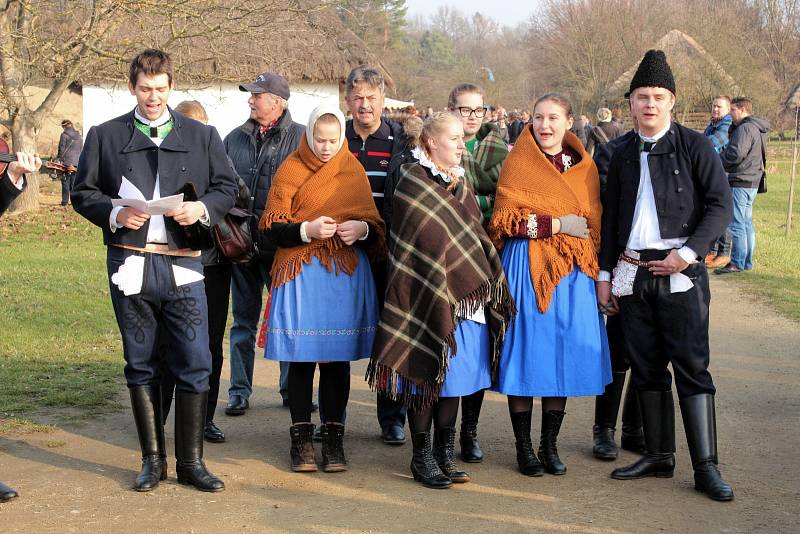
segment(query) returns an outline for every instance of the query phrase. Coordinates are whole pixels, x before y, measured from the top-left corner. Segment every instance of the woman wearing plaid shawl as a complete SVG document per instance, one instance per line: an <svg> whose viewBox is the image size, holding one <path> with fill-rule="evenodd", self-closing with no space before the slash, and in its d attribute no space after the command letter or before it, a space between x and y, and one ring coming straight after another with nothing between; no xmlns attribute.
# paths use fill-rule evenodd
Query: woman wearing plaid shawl
<svg viewBox="0 0 800 534"><path fill-rule="evenodd" d="M469 475L457 468L454 457L455 425L460 397L472 394L490 386L506 326L515 312L498 255L481 224L480 213L474 195L461 179L464 171L459 165L464 147L463 127L456 117L448 113L436 113L422 127L419 146L413 152L419 163L404 165L393 197L394 209L390 235L390 263L386 301L381 317L368 379L372 387L407 403L413 446L411 470L416 480L430 488L445 488L469 481ZM432 421L435 429L433 446L429 435Z"/></svg>

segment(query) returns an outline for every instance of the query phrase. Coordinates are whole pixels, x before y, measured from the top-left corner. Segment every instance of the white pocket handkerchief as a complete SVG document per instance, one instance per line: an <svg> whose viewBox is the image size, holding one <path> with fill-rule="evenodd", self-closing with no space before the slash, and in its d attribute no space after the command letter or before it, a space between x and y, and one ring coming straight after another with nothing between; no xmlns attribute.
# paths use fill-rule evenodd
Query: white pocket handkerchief
<svg viewBox="0 0 800 534"><path fill-rule="evenodd" d="M204 278L203 274L197 272L187 268L181 267L177 265L173 265L173 273L176 286L180 287L180 286L203 280Z"/></svg>
<svg viewBox="0 0 800 534"><path fill-rule="evenodd" d="M145 256L131 255L125 261L111 277L111 281L122 291L125 296L135 295L141 293Z"/></svg>

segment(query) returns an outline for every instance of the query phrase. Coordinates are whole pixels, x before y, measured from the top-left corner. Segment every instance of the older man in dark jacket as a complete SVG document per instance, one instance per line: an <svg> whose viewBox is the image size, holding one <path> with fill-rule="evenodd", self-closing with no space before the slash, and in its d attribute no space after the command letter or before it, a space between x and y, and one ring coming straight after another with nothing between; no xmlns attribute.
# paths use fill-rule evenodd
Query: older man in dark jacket
<svg viewBox="0 0 800 534"><path fill-rule="evenodd" d="M767 137L770 127L769 122L764 118L752 116L752 103L749 98L739 97L732 100L730 112L734 125L729 132L730 141L720 155L724 167L727 172L733 196L733 219L728 227L731 237L731 260L729 264L715 270L716 274L736 273L753 268L753 258L755 247L755 230L752 219L753 204L761 181L765 178L766 148Z"/></svg>
<svg viewBox="0 0 800 534"><path fill-rule="evenodd" d="M69 168L77 167L78 162L83 145L83 141L79 132L73 127L73 123L69 120L63 120L61 124L63 130L60 136L57 157L58 160ZM75 170L67 170L60 173L60 177L62 185L62 194L61 205L64 206L68 204L70 195L76 174Z"/></svg>
<svg viewBox="0 0 800 534"><path fill-rule="evenodd" d="M169 109L166 102L173 86L171 57L166 52L150 49L138 54L130 64L129 89L138 102L133 111L89 129L71 199L76 211L103 230L111 298L122 339L125 362L125 373L142 454L142 469L133 487L138 491L152 491L167 475L165 441L161 409L160 354L157 349L157 335L170 340L166 363L176 381L175 442L178 481L208 492L223 491L224 483L208 471L203 461L203 435L212 362L209 347L206 300L200 255L205 244L201 237L233 207L238 187L217 131ZM183 200L163 210L143 206L137 202L156 200L182 192Z"/></svg>
<svg viewBox="0 0 800 534"><path fill-rule="evenodd" d="M674 408L668 364L672 365L694 472L695 488L716 500L733 500L733 492L718 470L714 400L715 388L709 371L709 285L703 259L713 241L721 234L731 217L731 193L719 158L705 137L670 120L675 101L675 82L663 51L651 50L645 55L630 84L631 111L638 123L638 135L613 152L603 202L599 280L597 286L599 308L610 315L620 310L626 349L631 361L632 377L639 394L646 448L644 456L634 464L612 471L612 478L626 480L652 476L672 477L675 466Z"/></svg>
<svg viewBox="0 0 800 534"><path fill-rule="evenodd" d="M239 90L252 93L249 99L250 117L243 125L229 133L224 140L225 148L237 172L251 192L249 208L253 214L251 229L257 252L250 263L234 265L232 275L232 304L233 324L230 334L230 374L229 401L225 413L230 416L242 415L249 407L249 401L252 391L256 335L265 286L270 287L270 271L276 248L256 227L264 210L274 174L286 158L298 147L305 130L304 126L294 122L288 109L289 85L285 77L273 72L261 73L252 83L241 85ZM288 364L281 363L280 391L284 405L288 406L287 388Z"/></svg>

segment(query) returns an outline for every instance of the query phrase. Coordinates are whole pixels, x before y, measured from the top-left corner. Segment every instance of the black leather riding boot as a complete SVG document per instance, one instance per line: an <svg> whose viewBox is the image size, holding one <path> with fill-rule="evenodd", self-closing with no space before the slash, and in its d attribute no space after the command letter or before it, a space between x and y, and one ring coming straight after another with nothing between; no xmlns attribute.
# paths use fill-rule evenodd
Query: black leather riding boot
<svg viewBox="0 0 800 534"><path fill-rule="evenodd" d="M596 458L606 460L613 460L617 458L618 452L614 438L617 418L626 376L626 372L615 372L611 383L606 386L603 395L597 396L595 404L595 422L593 428L593 454Z"/></svg>
<svg viewBox="0 0 800 534"><path fill-rule="evenodd" d="M510 416L515 439L518 466L521 473L528 476L538 477L544 475L544 467L537 457L533 449L531 437L531 427L532 413L530 410L523 412L510 412Z"/></svg>
<svg viewBox="0 0 800 534"><path fill-rule="evenodd" d="M461 458L464 462L471 463L478 463L482 462L484 455L479 445L477 438L477 427L485 392L482 390L468 396L462 397L461 402L462 416L460 438Z"/></svg>
<svg viewBox="0 0 800 534"><path fill-rule="evenodd" d="M429 432L422 432L420 433L412 434L413 454L410 468L415 481L421 482L424 486L435 489L442 489L449 488L453 483L451 479L444 474L434 458L432 450L431 436Z"/></svg>
<svg viewBox="0 0 800 534"><path fill-rule="evenodd" d="M470 481L470 477L466 472L459 470L455 460L455 454L454 450L456 429L450 426L445 428L438 428L434 430L434 448L433 453L436 460L443 473L455 483L465 483Z"/></svg>
<svg viewBox="0 0 800 534"><path fill-rule="evenodd" d="M629 383L625 393L622 415L622 426L621 441L620 445L622 449L641 454L645 453L645 444L644 433L642 427L642 417L638 392L633 385Z"/></svg>
<svg viewBox="0 0 800 534"><path fill-rule="evenodd" d="M5 502L13 499L18 497L18 493L12 488L8 486L1 482L0 483L0 502Z"/></svg>
<svg viewBox="0 0 800 534"><path fill-rule="evenodd" d="M164 430L162 420L161 388L159 383L154 385L136 386L129 388L130 399L142 455L142 466L140 474L135 478L134 490L142 492L150 491L156 487L160 481L167 479L167 466L165 448Z"/></svg>
<svg viewBox="0 0 800 534"><path fill-rule="evenodd" d="M671 391L638 391L643 421L643 427L646 444L646 451L642 457L631 465L616 469L611 474L612 478L622 480L637 479L652 476L663 478L671 478L674 472L675 460L675 428L674 405Z"/></svg>
<svg viewBox="0 0 800 534"><path fill-rule="evenodd" d="M176 391L175 400L175 449L177 461L176 467L178 482L184 484L191 485L202 491L211 492L223 491L225 487L223 482L208 470L203 461L203 436L208 393L193 393L181 391Z"/></svg>
<svg viewBox="0 0 800 534"><path fill-rule="evenodd" d="M547 473L555 475L562 475L566 473L566 465L561 462L557 449L557 439L563 419L565 415L564 411L551 410L542 412L542 416L540 446L538 452L538 456L543 465Z"/></svg>
<svg viewBox="0 0 800 534"><path fill-rule="evenodd" d="M717 441L716 429L714 396L710 394L698 394L680 400L681 411L692 463L694 469L695 489L708 494L711 499L719 501L728 501L733 500L734 496L732 489L722 478L718 468Z"/></svg>

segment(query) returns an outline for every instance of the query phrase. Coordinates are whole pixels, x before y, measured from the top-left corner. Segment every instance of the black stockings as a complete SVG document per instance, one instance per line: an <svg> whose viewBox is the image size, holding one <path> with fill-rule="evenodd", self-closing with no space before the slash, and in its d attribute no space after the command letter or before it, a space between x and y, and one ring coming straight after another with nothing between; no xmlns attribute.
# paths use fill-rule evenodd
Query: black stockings
<svg viewBox="0 0 800 534"><path fill-rule="evenodd" d="M319 363L320 371L319 399L321 404L325 406L326 422L341 422L349 398L350 386L350 362L330 362L328 363ZM291 362L289 367L288 382L288 394L292 423L310 422L313 391L313 384L316 362Z"/></svg>
<svg viewBox="0 0 800 534"><path fill-rule="evenodd" d="M533 397L516 396L510 395L509 394L508 399L509 413L519 413L521 412L532 411ZM564 411L566 404L567 397L541 397L542 412L557 411Z"/></svg>
<svg viewBox="0 0 800 534"><path fill-rule="evenodd" d="M409 427L412 434L423 433L429 433L432 420L436 429L455 427L459 404L459 397L442 397L425 409L420 411L409 409L408 414Z"/></svg>

